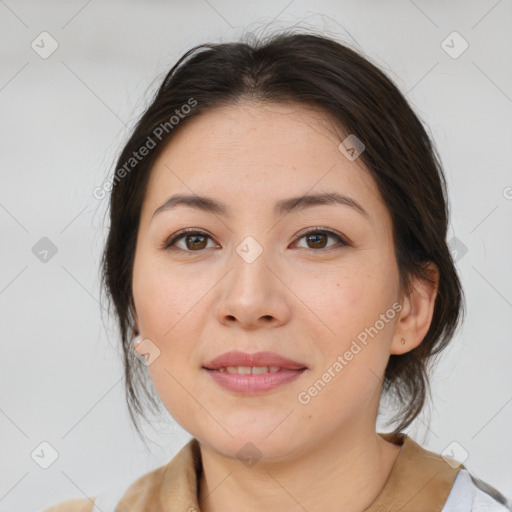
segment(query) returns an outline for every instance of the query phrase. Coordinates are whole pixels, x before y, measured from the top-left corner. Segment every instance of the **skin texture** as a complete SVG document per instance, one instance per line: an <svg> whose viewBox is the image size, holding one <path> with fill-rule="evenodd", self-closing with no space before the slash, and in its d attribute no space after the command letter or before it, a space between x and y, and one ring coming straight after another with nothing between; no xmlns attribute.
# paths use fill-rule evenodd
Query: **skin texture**
<svg viewBox="0 0 512 512"><path fill-rule="evenodd" d="M133 273L134 314L140 334L156 345L161 353L148 367L156 391L175 420L201 443L203 470L200 486L200 506L203 511L267 510L362 510L370 505L383 487L400 448L379 438L375 430L382 380L389 355L405 353L420 344L430 325L437 286L415 280L411 294L402 293L394 250L391 217L373 180L359 158L351 162L337 148L345 136L326 115L303 105L242 102L236 105L218 108L190 120L173 136L155 162L141 213ZM272 351L309 366L296 381L258 396L244 396L220 388L201 366L230 349L248 352ZM336 376L305 405L298 401L298 394L307 390L348 350L358 334L371 326L397 302L401 308ZM350 197L363 207L368 216L344 205L321 205L275 217L272 205L281 199L313 193L334 191ZM229 206L231 218L182 206L153 215L154 211L175 193L209 196ZM264 252L250 264L235 251L248 235L255 239ZM205 239L181 238L169 249L162 248L168 238L184 228L195 228L209 235ZM252 468L241 462L236 453L250 441L262 457ZM308 227L335 230L349 243L345 245L330 234L308 242Z"/></svg>

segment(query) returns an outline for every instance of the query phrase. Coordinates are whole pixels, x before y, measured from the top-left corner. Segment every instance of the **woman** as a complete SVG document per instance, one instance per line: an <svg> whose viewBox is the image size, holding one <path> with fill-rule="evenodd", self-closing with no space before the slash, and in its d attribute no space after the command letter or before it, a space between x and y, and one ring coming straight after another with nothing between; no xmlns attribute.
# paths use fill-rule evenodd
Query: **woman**
<svg viewBox="0 0 512 512"><path fill-rule="evenodd" d="M491 511L508 510L503 495L475 478L458 462L425 450L402 431L420 414L428 395L427 363L450 342L462 313L462 291L446 242L448 214L444 176L436 152L422 125L400 92L381 71L353 50L319 35L289 32L249 44L205 44L188 51L169 72L118 159L111 192L110 229L103 259L103 280L119 322L125 357L127 395L133 422L147 400L155 408L158 402L145 385L146 368L160 400L176 421L194 437L167 465L145 475L107 502L98 496L96 504L100 510L135 511L327 510L332 511L470 511L480 505ZM385 395L395 399L398 409L393 433L376 433L380 399ZM61 503L48 511L93 511L92 499Z"/></svg>

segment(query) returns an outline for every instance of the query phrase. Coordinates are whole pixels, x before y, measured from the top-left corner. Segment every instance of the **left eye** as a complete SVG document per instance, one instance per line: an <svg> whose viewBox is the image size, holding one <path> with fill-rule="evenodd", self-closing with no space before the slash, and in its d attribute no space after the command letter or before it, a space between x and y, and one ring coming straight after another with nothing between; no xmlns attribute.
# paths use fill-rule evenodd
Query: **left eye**
<svg viewBox="0 0 512 512"><path fill-rule="evenodd" d="M189 252L196 252L199 250L207 248L205 244L207 240L212 238L207 233L195 230L180 232L164 243L163 249L175 248ZM328 230L313 229L301 235L298 240L306 239L306 243L311 243L314 245L306 248L321 249L325 249L326 247L325 243L328 238L334 239L343 246L349 245L340 235L332 231ZM178 247L177 242L183 239L185 240L185 247Z"/></svg>
<svg viewBox="0 0 512 512"><path fill-rule="evenodd" d="M326 248L324 242L329 238L335 239L339 243L343 246L349 245L341 236L334 232L329 230L324 230L314 229L300 236L298 240L306 238L306 243L311 242L314 244L313 247L305 247L308 248L318 248L322 249ZM328 247L329 249L332 245Z"/></svg>

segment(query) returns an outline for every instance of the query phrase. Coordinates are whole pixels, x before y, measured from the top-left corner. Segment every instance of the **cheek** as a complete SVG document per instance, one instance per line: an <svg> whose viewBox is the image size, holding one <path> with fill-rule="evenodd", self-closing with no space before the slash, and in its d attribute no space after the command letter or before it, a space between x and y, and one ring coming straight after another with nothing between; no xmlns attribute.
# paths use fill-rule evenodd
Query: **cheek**
<svg viewBox="0 0 512 512"><path fill-rule="evenodd" d="M132 288L134 300L141 331L144 336L161 338L169 332L180 318L184 316L193 307L193 290L183 273L175 271L171 272L163 265L161 260L141 253L135 257Z"/></svg>
<svg viewBox="0 0 512 512"><path fill-rule="evenodd" d="M371 262L363 264L354 262L353 266L346 264L325 274L307 277L308 273L304 273L291 287L301 300L303 305L310 312L303 318L317 318L325 328L326 332L335 338L344 338L357 334L357 329L362 329L374 323L393 303L397 296L397 276L392 265L384 265L378 262Z"/></svg>
<svg viewBox="0 0 512 512"><path fill-rule="evenodd" d="M315 415L322 416L324 410L329 410L331 415L339 420L358 417L378 402L381 378L389 357L389 346L397 316L396 311L392 307L395 301L392 282L393 274L367 272L362 275L347 275L324 288L324 294L319 294L317 303L319 315L329 328L319 327L317 346L321 356L315 370L302 391L312 399L306 410Z"/></svg>
<svg viewBox="0 0 512 512"><path fill-rule="evenodd" d="M213 284L209 285L190 269L185 266L178 268L171 268L161 256L153 257L142 258L134 263L133 292L140 330L143 337L152 340L160 350L160 357L149 369L155 384L161 380L172 380L165 372L164 368L178 377L187 379L186 369L198 364L197 355L197 341L202 338L202 327L209 311L207 299L205 293Z"/></svg>
<svg viewBox="0 0 512 512"><path fill-rule="evenodd" d="M204 306L200 299L204 292L199 293L195 287L190 286L190 275L187 279L181 272L168 272L154 261L145 265L134 265L133 294L142 336L153 341L159 350L159 356L147 367L155 390L166 408L176 422L186 429L190 429L190 419L201 412L186 390L199 396L193 385L193 381L196 376L194 365L196 361L195 346L191 341L201 339L199 316L205 315Z"/></svg>
<svg viewBox="0 0 512 512"><path fill-rule="evenodd" d="M368 378L376 380L369 370L378 375L387 361L389 354L389 347L397 318L397 314L393 306L398 299L398 274L392 260L380 259L373 260L368 262L348 265L329 276L300 280L303 286L297 294L305 297L307 290L315 290L304 301L309 310L306 314L307 318L318 319L317 337L323 358L315 373L322 374L336 362L338 356L347 355L343 371L335 375L343 373L344 377L335 379L337 382L350 380L351 386L360 380L364 381Z"/></svg>

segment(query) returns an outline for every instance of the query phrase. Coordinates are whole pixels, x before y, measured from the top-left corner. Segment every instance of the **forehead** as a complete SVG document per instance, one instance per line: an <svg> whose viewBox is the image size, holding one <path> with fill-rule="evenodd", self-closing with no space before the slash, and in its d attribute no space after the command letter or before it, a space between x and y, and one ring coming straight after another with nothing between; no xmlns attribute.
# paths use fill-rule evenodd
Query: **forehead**
<svg viewBox="0 0 512 512"><path fill-rule="evenodd" d="M351 162L339 149L339 144L347 135L333 119L322 111L302 104L254 103L245 102L235 105L218 107L192 118L172 136L153 165L146 195L145 206L153 210L172 193L207 195L221 197L223 202L240 202L241 207L252 204L260 209L265 202L273 206L277 200L310 192L335 191L351 196L359 202L376 203L383 205L377 186L360 158Z"/></svg>

